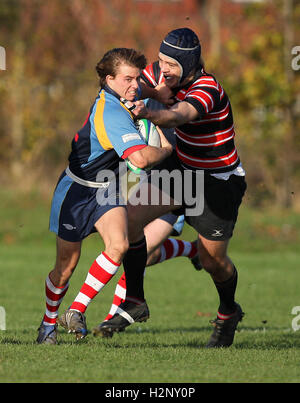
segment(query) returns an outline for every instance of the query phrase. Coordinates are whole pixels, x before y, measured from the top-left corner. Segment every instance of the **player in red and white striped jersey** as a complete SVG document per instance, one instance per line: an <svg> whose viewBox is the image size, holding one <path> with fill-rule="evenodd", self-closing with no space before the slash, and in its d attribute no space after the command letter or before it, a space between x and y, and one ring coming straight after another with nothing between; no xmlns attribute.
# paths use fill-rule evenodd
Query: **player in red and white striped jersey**
<svg viewBox="0 0 300 403"><path fill-rule="evenodd" d="M135 102L134 114L140 118L147 118L159 126L176 128L176 157L172 156L175 170L179 165L182 170L204 171L204 209L202 214L197 216L185 216L186 220L199 234L198 247L203 268L211 275L219 295L220 303L213 333L206 347L225 347L232 344L236 327L243 316L241 308L235 301L235 294L237 283L237 271L227 252L229 241L232 236L238 214L238 210L246 188L245 176L234 141L235 133L230 101L226 93L214 76L206 72L201 57L201 47L197 35L187 27L170 31L161 44L157 61L146 67L142 74L142 93L145 98L152 97L171 106L166 110L151 110L141 101ZM165 209L146 209L142 207L135 210L132 221L134 223L129 229L132 238L136 241L142 237L141 228L144 222L148 222L160 213L165 213ZM115 331L117 326L124 327L128 325L116 315L101 327Z"/></svg>
<svg viewBox="0 0 300 403"><path fill-rule="evenodd" d="M234 141L235 134L231 107L229 99L223 88L213 76L205 72L204 67L200 66L193 80L189 82L182 88L177 88L171 90L174 95L175 105L179 102L185 102L184 107L180 104L180 111L178 106L174 107L174 111L183 112L187 112L195 119L181 122L180 121L172 122L171 125L177 123L175 130L177 143L177 153L183 167L190 169L203 169L213 173L225 172L234 170L240 163ZM142 78L147 85L155 87L163 82L168 86L172 71L173 63L168 62L169 58L160 52L160 60L150 65L143 71ZM149 114L153 120L160 121L160 126L167 125L170 127L170 120L169 116L174 117L172 108L168 114L163 112Z"/></svg>

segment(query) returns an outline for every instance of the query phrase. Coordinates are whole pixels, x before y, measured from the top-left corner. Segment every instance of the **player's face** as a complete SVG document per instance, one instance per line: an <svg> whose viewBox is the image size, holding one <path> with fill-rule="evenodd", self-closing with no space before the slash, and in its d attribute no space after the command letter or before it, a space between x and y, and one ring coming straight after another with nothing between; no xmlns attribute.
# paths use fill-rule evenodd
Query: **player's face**
<svg viewBox="0 0 300 403"><path fill-rule="evenodd" d="M115 91L120 97L130 101L134 101L137 94L138 86L139 88L140 71L138 68L125 64L121 64L118 68L117 73L115 77L111 76L107 76L106 80L109 87Z"/></svg>
<svg viewBox="0 0 300 403"><path fill-rule="evenodd" d="M179 85L179 82L181 78L181 69L179 64L173 59L160 53L158 57L160 69L164 76L166 85L171 88Z"/></svg>

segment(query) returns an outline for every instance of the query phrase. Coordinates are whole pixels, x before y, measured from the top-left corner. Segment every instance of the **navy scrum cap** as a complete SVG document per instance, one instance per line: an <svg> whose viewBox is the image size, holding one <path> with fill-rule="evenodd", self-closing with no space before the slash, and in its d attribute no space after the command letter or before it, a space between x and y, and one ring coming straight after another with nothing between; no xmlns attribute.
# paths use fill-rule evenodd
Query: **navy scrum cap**
<svg viewBox="0 0 300 403"><path fill-rule="evenodd" d="M160 48L160 52L165 55L173 59L178 62L181 68L182 72L181 76L180 83L184 81L191 71L198 66L201 53L201 46L199 40L197 36L191 29L187 28L180 28L172 31L168 33L162 42Z"/></svg>

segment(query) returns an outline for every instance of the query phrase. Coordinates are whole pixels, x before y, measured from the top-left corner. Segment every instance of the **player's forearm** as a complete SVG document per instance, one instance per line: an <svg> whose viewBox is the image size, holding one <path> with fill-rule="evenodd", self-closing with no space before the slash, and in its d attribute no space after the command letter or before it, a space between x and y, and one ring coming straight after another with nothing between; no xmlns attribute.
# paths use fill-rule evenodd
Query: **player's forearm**
<svg viewBox="0 0 300 403"><path fill-rule="evenodd" d="M159 147L147 146L140 150L135 152L129 156L129 161L139 168L144 169L158 164L166 158L171 155L172 151L172 146L169 144L168 146L157 148Z"/></svg>
<svg viewBox="0 0 300 403"><path fill-rule="evenodd" d="M147 108L144 118L148 119L156 125L167 128L173 128L178 126L181 125L184 120L182 116L179 113L172 110L171 109L167 110L151 110Z"/></svg>
<svg viewBox="0 0 300 403"><path fill-rule="evenodd" d="M147 160L147 164L146 167L150 167L154 165L156 165L163 161L166 158L171 155L172 149L172 147L170 147L158 148L154 147L155 149L153 153L153 149L151 153L151 154Z"/></svg>
<svg viewBox="0 0 300 403"><path fill-rule="evenodd" d="M199 118L199 112L193 105L188 102L178 102L168 109L163 109L153 110L146 107L142 101L136 101L135 104L135 108L132 113L138 118L145 118L149 120L160 127L171 128L177 127L194 120Z"/></svg>

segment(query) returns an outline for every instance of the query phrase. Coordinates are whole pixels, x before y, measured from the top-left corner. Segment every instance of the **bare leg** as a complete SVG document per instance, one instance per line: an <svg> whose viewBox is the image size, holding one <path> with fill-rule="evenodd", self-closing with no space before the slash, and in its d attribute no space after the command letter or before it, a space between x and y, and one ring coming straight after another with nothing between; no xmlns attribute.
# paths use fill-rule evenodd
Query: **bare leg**
<svg viewBox="0 0 300 403"><path fill-rule="evenodd" d="M70 310L76 310L83 314L87 308L88 304L94 299L99 292L111 279L116 273L128 248L127 229L127 215L125 207L116 207L107 212L96 222L95 227L97 229L103 240L105 245L105 249L96 259L90 268L84 284L81 288L70 308Z"/></svg>
<svg viewBox="0 0 300 403"><path fill-rule="evenodd" d="M145 227L144 232L146 238L147 246L147 266L151 265L156 263L160 255L160 247L163 242L172 234L173 230L173 226L167 222L159 219L156 219L150 223Z"/></svg>
<svg viewBox="0 0 300 403"><path fill-rule="evenodd" d="M101 236L104 242L105 246L104 252L114 261L120 264L128 248L128 239L127 216L127 212L125 208L121 207L117 207L109 211L105 214L96 222L95 227Z"/></svg>
<svg viewBox="0 0 300 403"><path fill-rule="evenodd" d="M66 285L73 273L76 267L80 257L81 251L81 242L69 242L57 237L56 240L56 247L57 253L55 266L53 270L49 273L49 277L53 284L58 287L62 287Z"/></svg>
<svg viewBox="0 0 300 403"><path fill-rule="evenodd" d="M228 244L229 242L228 240L224 241L214 241L208 240L203 237L199 235L198 247L199 253L201 257L201 262L204 268L211 276L214 281L218 282L222 282L228 280L232 275L234 271L234 267L232 262L227 255Z"/></svg>
<svg viewBox="0 0 300 403"><path fill-rule="evenodd" d="M79 259L81 250L81 242L69 242L57 237L56 242L57 253L55 267L48 275L45 282L46 304L46 310L42 321L42 325L40 326L37 341L38 343L53 344L57 343L56 338L57 334L56 329L56 324L60 305L68 289L69 280L72 274L75 269Z"/></svg>

